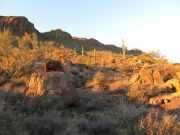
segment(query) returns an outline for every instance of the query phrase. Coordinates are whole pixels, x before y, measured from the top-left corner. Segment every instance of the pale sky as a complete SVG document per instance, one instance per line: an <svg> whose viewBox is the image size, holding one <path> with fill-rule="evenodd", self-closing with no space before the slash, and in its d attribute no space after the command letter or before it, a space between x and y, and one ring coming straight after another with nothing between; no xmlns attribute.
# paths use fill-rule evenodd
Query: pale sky
<svg viewBox="0 0 180 135"><path fill-rule="evenodd" d="M180 63L179 51L180 49L180 0L0 0L1 7L0 10L0 15L26 16L30 21L34 23L35 27L41 32L50 31L50 30L59 28L70 33L72 36L76 36L90 38L94 38L105 44L114 44L121 47L121 39L123 38L125 42L128 49L137 48L147 52L153 50L159 50L164 55L171 61Z"/></svg>

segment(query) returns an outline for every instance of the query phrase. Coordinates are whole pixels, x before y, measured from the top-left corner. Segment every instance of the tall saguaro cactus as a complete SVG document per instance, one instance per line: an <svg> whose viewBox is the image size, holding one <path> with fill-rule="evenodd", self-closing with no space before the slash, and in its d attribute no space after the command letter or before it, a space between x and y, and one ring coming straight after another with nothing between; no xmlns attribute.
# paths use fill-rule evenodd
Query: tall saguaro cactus
<svg viewBox="0 0 180 135"><path fill-rule="evenodd" d="M123 59L127 58L126 57L126 48L123 38L122 41L122 49Z"/></svg>
<svg viewBox="0 0 180 135"><path fill-rule="evenodd" d="M81 52L82 57L84 57L84 47L82 45Z"/></svg>
<svg viewBox="0 0 180 135"><path fill-rule="evenodd" d="M84 47L82 45L81 53L83 61L83 65L85 63L84 56Z"/></svg>

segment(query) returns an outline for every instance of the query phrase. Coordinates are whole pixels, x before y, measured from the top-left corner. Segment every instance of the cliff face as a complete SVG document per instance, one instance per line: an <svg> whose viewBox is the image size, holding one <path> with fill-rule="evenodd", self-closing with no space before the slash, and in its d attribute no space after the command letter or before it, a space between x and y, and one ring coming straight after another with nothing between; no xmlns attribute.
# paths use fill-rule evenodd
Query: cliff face
<svg viewBox="0 0 180 135"><path fill-rule="evenodd" d="M34 32L38 34L39 33L38 30L35 29L33 23L29 22L27 18L22 16L18 17L14 16L0 16L0 31L3 31L5 29L9 29L12 34L20 36L23 36L25 32L28 33L32 33Z"/></svg>
<svg viewBox="0 0 180 135"><path fill-rule="evenodd" d="M5 29L9 29L10 31L13 35L22 36L26 33L25 32L30 34L31 33L35 33L37 34L39 39L45 41L53 41L57 43L57 45L63 44L65 46L72 49L75 49L80 52L81 51L81 47L83 46L85 50L95 50L93 49L100 50L104 50L111 51L116 53L120 53L121 51L122 50L118 47L113 45L105 45L96 40L92 38L90 39L73 37L68 33L59 29L55 30L51 30L50 32L40 33L34 26L34 24L29 21L26 17L20 16L0 16L0 32L4 30ZM141 52L140 50L136 50L135 52L127 51L127 53L138 54L142 53Z"/></svg>

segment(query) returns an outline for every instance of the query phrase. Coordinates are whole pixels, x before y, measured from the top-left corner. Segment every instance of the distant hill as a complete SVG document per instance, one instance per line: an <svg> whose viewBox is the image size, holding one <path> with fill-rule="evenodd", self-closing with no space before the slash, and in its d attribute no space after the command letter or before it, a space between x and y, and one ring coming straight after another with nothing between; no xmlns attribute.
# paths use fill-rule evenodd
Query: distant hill
<svg viewBox="0 0 180 135"><path fill-rule="evenodd" d="M38 36L39 40L46 41L54 41L58 45L62 44L67 47L73 49L77 49L75 50L80 51L82 46L83 46L85 50L93 50L94 48L97 50L104 50L111 51L116 53L120 53L122 49L114 45L106 45L101 43L97 40L92 38L88 39L84 38L73 37L68 33L60 29L52 30L51 31L42 33L37 30L34 26L34 24L29 21L26 17L22 16L0 16L0 31L2 31L5 29L9 29L12 34L18 36L22 37L25 33L36 33ZM142 53L142 51L140 50L128 50L127 53L130 54L138 55Z"/></svg>

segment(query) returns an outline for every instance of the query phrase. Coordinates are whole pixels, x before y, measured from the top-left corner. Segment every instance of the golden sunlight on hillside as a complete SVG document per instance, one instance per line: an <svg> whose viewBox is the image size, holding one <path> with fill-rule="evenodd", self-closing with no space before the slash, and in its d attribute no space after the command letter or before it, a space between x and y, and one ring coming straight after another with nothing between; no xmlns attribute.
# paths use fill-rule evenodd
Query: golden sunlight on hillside
<svg viewBox="0 0 180 135"><path fill-rule="evenodd" d="M60 44L55 41L41 39L36 33L26 34L22 37L11 34L10 30L6 30L0 33L0 113L0 135L9 135L13 134L22 135L98 135L133 135L137 134L158 135L178 135L180 132L180 71L180 65L170 63L165 59L154 52L146 53L139 50L126 50L125 43L117 53L109 50L96 47L89 49L82 45L72 49L65 44Z"/></svg>

